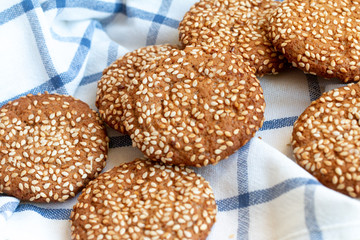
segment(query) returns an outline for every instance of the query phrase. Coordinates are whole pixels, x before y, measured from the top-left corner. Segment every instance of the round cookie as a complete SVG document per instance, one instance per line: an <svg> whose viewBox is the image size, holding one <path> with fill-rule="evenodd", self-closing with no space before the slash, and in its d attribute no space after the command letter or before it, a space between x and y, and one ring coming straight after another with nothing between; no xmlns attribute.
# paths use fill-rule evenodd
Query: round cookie
<svg viewBox="0 0 360 240"><path fill-rule="evenodd" d="M335 190L346 194L352 197L360 197L360 125L359 127L360 116L359 112L360 106L360 86L357 84L351 84L325 93L317 100L313 101L309 107L303 112L295 123L292 135L292 144L294 153L297 160L298 164L304 168L318 179L324 185Z"/></svg>
<svg viewBox="0 0 360 240"><path fill-rule="evenodd" d="M147 65L153 59L165 54L168 51L177 47L170 45L156 45L152 46L147 46L128 53L114 62L107 68L103 71L103 75L101 79L98 83L96 102L96 106L99 110L101 118L112 128L122 133L127 133L122 123L124 119L121 99L124 94L131 83L132 79L139 76L139 74L143 67Z"/></svg>
<svg viewBox="0 0 360 240"><path fill-rule="evenodd" d="M310 1L284 0L273 14L270 21L271 28L269 36L277 50L281 51L292 65L306 72L328 78L338 78L344 82L355 81L360 81L360 49L359 45L360 39L360 14L360 3L358 0L352 1L345 1L341 0L329 1L318 0Z"/></svg>
<svg viewBox="0 0 360 240"><path fill-rule="evenodd" d="M128 92L128 96L123 98L125 120L124 124L133 142L142 152L152 160L159 161L170 164L194 166L198 167L216 163L232 154L252 138L257 130L262 126L265 106L262 90L258 80L250 69L243 63L242 59L228 52L218 52L211 48L197 48L189 46L182 50L172 50L169 55L151 63L146 71L141 72L139 79L133 79L140 83Z"/></svg>
<svg viewBox="0 0 360 240"><path fill-rule="evenodd" d="M105 165L108 147L108 139L103 125L95 111L91 110L87 104L70 96L44 93L46 94L28 95L8 103L0 108L0 192L14 196L20 199L38 202L63 201L73 196L91 179L95 178Z"/></svg>
<svg viewBox="0 0 360 240"><path fill-rule="evenodd" d="M185 45L199 45L213 47L228 51L243 57L246 64L255 70L257 75L261 75L269 73L276 73L284 66L285 60L284 56L277 52L273 47L267 36L267 28L268 16L280 3L272 0L248 0L244 1L212 0L202 0L193 6L185 15L179 26L179 39Z"/></svg>
<svg viewBox="0 0 360 240"><path fill-rule="evenodd" d="M123 164L99 175L97 179L90 182L82 192L71 214L71 228L73 240L100 239L206 239L215 221L217 209L213 191L206 180L189 168L168 166L147 161L137 159L132 162Z"/></svg>

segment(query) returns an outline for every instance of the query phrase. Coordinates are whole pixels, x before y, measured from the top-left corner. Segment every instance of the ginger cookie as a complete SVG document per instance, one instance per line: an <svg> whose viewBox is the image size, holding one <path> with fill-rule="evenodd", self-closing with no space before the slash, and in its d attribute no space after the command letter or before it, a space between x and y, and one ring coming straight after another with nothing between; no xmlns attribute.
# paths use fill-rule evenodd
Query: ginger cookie
<svg viewBox="0 0 360 240"><path fill-rule="evenodd" d="M295 123L292 135L292 144L295 156L299 165L304 168L320 181L324 185L335 190L346 194L352 197L360 197L360 125L359 127L360 116L359 112L360 106L360 86L357 84L352 84L325 93L317 100L313 101L309 107L303 112Z"/></svg>
<svg viewBox="0 0 360 240"><path fill-rule="evenodd" d="M211 48L200 48L189 46L182 50L172 50L169 55L150 63L135 82L133 89L128 91L128 96L123 98L125 120L124 124L135 146L152 160L159 161L170 164L196 166L198 167L216 163L232 154L252 138L257 130L262 126L265 104L261 87L253 72L239 57L226 51L219 52Z"/></svg>
<svg viewBox="0 0 360 240"><path fill-rule="evenodd" d="M62 201L75 196L88 181L96 177L105 165L108 147L108 140L105 129L95 111L91 110L87 104L70 96L44 93L46 94L28 95L8 103L0 108L0 193L8 194L23 200L39 202Z"/></svg>
<svg viewBox="0 0 360 240"><path fill-rule="evenodd" d="M360 21L360 1L356 0L354 1L338 0L332 1L318 0L310 1L284 0L273 14L270 21L270 32L269 36L277 50L281 51L292 65L297 67L308 73L328 78L338 78L344 82L356 81L360 81L360 29L359 25Z"/></svg>
<svg viewBox="0 0 360 240"><path fill-rule="evenodd" d="M125 129L122 122L124 121L121 99L124 94L131 83L131 79L138 77L140 72L145 65L146 67L151 60L164 54L168 51L177 47L170 45L157 45L153 46L148 46L128 53L114 62L107 68L103 71L103 75L101 79L98 83L96 102L96 106L99 110L101 118L112 128L122 133L126 133Z"/></svg>
<svg viewBox="0 0 360 240"><path fill-rule="evenodd" d="M277 52L272 45L268 38L267 27L269 14L279 5L279 2L271 0L248 0L244 1L220 0L202 0L193 6L185 15L179 26L179 38L183 45L199 45L213 47L231 52L244 58L244 62L255 70L257 75L261 75L269 73L276 73L283 67L286 61L283 55Z"/></svg>
<svg viewBox="0 0 360 240"><path fill-rule="evenodd" d="M73 240L98 239L118 239L206 239L215 221L217 209L213 191L206 180L189 168L174 166L168 166L154 162L136 159L132 162L123 164L99 175L97 179L91 181L81 194L71 214L71 228Z"/></svg>

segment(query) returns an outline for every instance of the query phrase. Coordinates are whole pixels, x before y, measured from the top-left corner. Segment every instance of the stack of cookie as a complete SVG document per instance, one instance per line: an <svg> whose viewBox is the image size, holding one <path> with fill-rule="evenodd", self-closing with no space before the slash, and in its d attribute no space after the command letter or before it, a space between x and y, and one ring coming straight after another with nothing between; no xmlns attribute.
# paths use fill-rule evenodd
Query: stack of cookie
<svg viewBox="0 0 360 240"><path fill-rule="evenodd" d="M130 135L134 144L151 160L181 166L176 167L148 162L134 162L120 166L118 170L114 169L95 180L83 191L72 215L72 230L74 239L90 239L101 234L111 237L118 236L135 239L141 236L157 236L161 239L175 238L182 239L205 239L215 220L216 206L212 190L202 178L183 166L194 166L198 167L214 164L227 157L247 142L262 125L265 105L261 87L252 70L237 56L227 51L204 47L189 46L182 50L169 45L146 47L127 54L113 63L109 68L105 69L103 77L99 82L96 104L103 119L116 130ZM133 223L117 226L122 218L130 218ZM85 213L89 211L93 213L95 220L90 222ZM180 172L180 177L167 174L169 170ZM109 218L109 213L117 214L120 219ZM97 211L93 206L101 204L101 211ZM160 173L154 173L152 169L159 169ZM144 166L152 171L143 170ZM111 207L107 202L114 202ZM103 231L104 223L107 227ZM101 195L104 190L106 195Z"/></svg>
<svg viewBox="0 0 360 240"><path fill-rule="evenodd" d="M218 1L203 0L194 5L185 15L179 26L179 37L182 47L167 45L145 47L134 51L117 60L103 72L103 76L98 85L96 104L102 117L107 124L122 133L129 134L134 143L149 159L170 164L193 166L199 167L214 164L227 157L246 143L262 125L265 105L259 81L255 76L271 73L276 73L286 65L285 57L275 50L268 38L269 18L280 2L268 0L234 1L216 0Z"/></svg>
<svg viewBox="0 0 360 240"><path fill-rule="evenodd" d="M140 49L126 55L104 71L104 75L99 83L96 104L103 119L111 126L123 133L128 133L133 141L133 145L139 148L149 159L171 164L201 167L210 164L215 164L233 153L247 142L262 125L265 105L261 87L258 80L253 73L239 57L226 51L220 51L214 48L189 46L182 50L165 45L163 46L152 46Z"/></svg>

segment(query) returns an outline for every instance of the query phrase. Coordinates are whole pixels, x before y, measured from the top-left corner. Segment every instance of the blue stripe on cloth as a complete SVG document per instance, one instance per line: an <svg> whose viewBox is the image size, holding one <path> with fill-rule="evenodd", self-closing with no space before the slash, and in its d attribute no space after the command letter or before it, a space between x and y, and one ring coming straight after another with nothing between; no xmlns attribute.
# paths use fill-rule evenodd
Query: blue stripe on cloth
<svg viewBox="0 0 360 240"><path fill-rule="evenodd" d="M57 15L55 16L58 16L64 9L66 2L66 0L56 0Z"/></svg>
<svg viewBox="0 0 360 240"><path fill-rule="evenodd" d="M269 130L272 129L276 129L286 127L293 126L295 121L296 121L298 117L296 116L292 116L294 117L289 117L277 119L269 120L270 121L265 121L262 127L259 131Z"/></svg>
<svg viewBox="0 0 360 240"><path fill-rule="evenodd" d="M7 211L14 212L17 207L19 204L19 202L8 202L4 204L5 205L0 206L0 213Z"/></svg>
<svg viewBox="0 0 360 240"><path fill-rule="evenodd" d="M117 43L113 42L115 41L110 41L110 43L108 49L108 53L107 64L108 66L116 60L118 55L118 47Z"/></svg>
<svg viewBox="0 0 360 240"><path fill-rule="evenodd" d="M31 0L24 0L22 3L23 9L26 14L32 30L43 64L52 84L55 89L59 89L64 86L62 80L58 74L56 70L49 52L43 32L41 26L40 22L37 15L34 11L29 11L34 8L34 6ZM68 94L65 88L64 91L59 93Z"/></svg>
<svg viewBox="0 0 360 240"><path fill-rule="evenodd" d="M124 14L129 18L136 18L149 21L153 21L155 14L153 13L142 10L135 8L130 7L126 7L125 12Z"/></svg>
<svg viewBox="0 0 360 240"><path fill-rule="evenodd" d="M21 204L16 208L15 212L31 211L35 212L48 219L59 220L67 220L71 217L70 216L72 209L50 209L38 207L34 205L28 204Z"/></svg>
<svg viewBox="0 0 360 240"><path fill-rule="evenodd" d="M169 26L169 27L177 29L179 25L180 22L178 20L167 18L165 18L163 22L163 25Z"/></svg>
<svg viewBox="0 0 360 240"><path fill-rule="evenodd" d="M113 12L116 13L121 13L125 15L126 15L126 12L125 5L121 4L114 4L114 8ZM103 25L101 26L105 26L112 22L117 16L117 14L114 14L110 15L110 16L100 20L100 23Z"/></svg>
<svg viewBox="0 0 360 240"><path fill-rule="evenodd" d="M137 18L154 22L162 23L167 26L176 28L179 22L177 20L165 17L163 19L155 18L156 14L136 8L127 6L121 3L112 3L94 0L95 1L81 0L75 1L67 1L65 8L82 8L96 11L100 12L113 13L121 13L125 15L130 18ZM49 8L45 10L50 10ZM177 23L177 25L175 24L173 23Z"/></svg>
<svg viewBox="0 0 360 240"><path fill-rule="evenodd" d="M172 2L172 0L162 0L158 13L155 15L153 21L151 25L147 36L146 45L155 45L161 25L164 21L165 19L164 14L165 16L168 12Z"/></svg>
<svg viewBox="0 0 360 240"><path fill-rule="evenodd" d="M26 12L33 10L35 8L33 2L30 0L24 0L23 2L22 0L22 4L21 2L24 12L24 13L28 13Z"/></svg>
<svg viewBox="0 0 360 240"><path fill-rule="evenodd" d="M99 73L95 73L91 75L83 77L83 78L80 83L80 87L81 86L85 85L90 84L97 81L101 79L102 75L102 72L97 72Z"/></svg>
<svg viewBox="0 0 360 240"><path fill-rule="evenodd" d="M111 13L117 13L124 12L125 10L126 5L122 3L115 3L100 1L94 0L90 1L86 0L79 0L75 1L67 1L65 6L63 7L70 8L83 8L100 12Z"/></svg>
<svg viewBox="0 0 360 240"><path fill-rule="evenodd" d="M304 178L291 178L293 179L288 179L270 188L258 190L247 193L240 194L237 196L220 200L217 201L219 211L229 211L234 210L240 208L246 208L250 206L256 205L268 202L294 189L302 186L313 185L320 185L320 183L314 179ZM244 199L250 198L249 204L245 202Z"/></svg>
<svg viewBox="0 0 360 240"><path fill-rule="evenodd" d="M57 9L56 6L57 3L54 1L46 1L40 4L40 5L42 9L44 12L52 9Z"/></svg>
<svg viewBox="0 0 360 240"><path fill-rule="evenodd" d="M53 39L64 42L78 43L80 42L82 38L80 37L65 37L61 36L55 32L52 28L50 28L50 32Z"/></svg>
<svg viewBox="0 0 360 240"><path fill-rule="evenodd" d="M313 101L319 98L321 95L322 94L321 91L318 78L317 76L309 74L306 74L306 76L308 84L310 99L312 101Z"/></svg>
<svg viewBox="0 0 360 240"><path fill-rule="evenodd" d="M2 215L3 219L7 220L10 215L14 212L16 208L19 204L18 200L17 202L8 202L1 206L0 207L0 218Z"/></svg>
<svg viewBox="0 0 360 240"><path fill-rule="evenodd" d="M22 3L17 3L19 4L16 4L7 9L3 10L5 11L0 12L0 25L2 25L24 14L24 9Z"/></svg>
<svg viewBox="0 0 360 240"><path fill-rule="evenodd" d="M250 144L249 142L241 148L238 152L237 163L237 178L238 190L238 194L245 196L242 198L238 198L238 205L244 205L249 206L250 199L248 194L248 164L247 166L248 159L248 155ZM248 239L249 225L250 216L249 215L249 208L238 208L238 220L237 239Z"/></svg>
<svg viewBox="0 0 360 240"><path fill-rule="evenodd" d="M310 239L313 240L323 240L322 233L317 222L315 210L315 190L316 190L315 186L311 185L307 185L305 188L305 200L304 198L305 204L305 219L306 225L309 231Z"/></svg>
<svg viewBox="0 0 360 240"><path fill-rule="evenodd" d="M66 5L66 0L56 0L56 8L60 9L58 8L64 8Z"/></svg>
<svg viewBox="0 0 360 240"><path fill-rule="evenodd" d="M138 18L144 20L158 22L173 28L177 28L179 24L179 21L171 18L164 17L164 19L156 18L155 17L156 14L139 9L131 7L127 7L121 3L111 3L100 1L77 0L79 1L67 1L65 6L62 8L81 8L88 9L100 12L111 13L121 13L125 15L130 18ZM19 3L1 12L0 13L0 25L4 24L24 14L25 13L21 3ZM54 9L58 9L58 14L60 9L57 6L54 1L49 1L41 4L42 11L48 11ZM26 8L27 11L31 10L30 8Z"/></svg>
<svg viewBox="0 0 360 240"><path fill-rule="evenodd" d="M45 2L41 4L43 11L49 11L53 9L66 8L82 8L96 11L100 12L111 13L116 13L123 12L125 7L125 5L121 3L113 3L95 0L90 1L86 0L69 1L63 0L56 0L56 2L52 1L51 0L49 4Z"/></svg>
<svg viewBox="0 0 360 240"><path fill-rule="evenodd" d="M91 21L83 36L79 46L70 65L68 70L54 77L55 78L59 78L63 79L62 84L66 84L72 81L78 74L80 70L83 65L88 54L91 43L90 39L91 39L97 24L100 24L96 21ZM33 94L41 93L45 91L53 92L59 89L55 88L53 84L53 78L44 83L32 89L21 94L17 95L10 99L0 102L0 106L1 106L12 100L19 98L19 97L30 93ZM62 85L57 87L63 87Z"/></svg>

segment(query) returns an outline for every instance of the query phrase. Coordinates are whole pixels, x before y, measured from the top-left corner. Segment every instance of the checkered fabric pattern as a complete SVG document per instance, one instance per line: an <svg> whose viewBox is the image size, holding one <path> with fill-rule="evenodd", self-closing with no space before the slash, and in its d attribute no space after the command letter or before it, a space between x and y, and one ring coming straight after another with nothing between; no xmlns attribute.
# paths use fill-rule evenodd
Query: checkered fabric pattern
<svg viewBox="0 0 360 240"><path fill-rule="evenodd" d="M293 123L306 107L323 92L341 85L335 80L325 80L305 74L295 69L289 69L275 76L265 76L260 79L267 105L265 113L266 120L255 138L230 157L215 166L210 166L195 170L209 181L214 190L218 206L217 220L208 239L360 239L360 202L326 188L301 168L294 163L289 143ZM46 91L72 95L85 101L94 109L97 82L101 76L102 70L117 58L132 50L148 45L167 43L178 44L177 27L183 16L196 0L125 0L121 1L105 0L78 0L74 1L56 0L45 1L33 0L15 1L0 1L0 105L29 93L37 93ZM40 204L21 202L13 197L0 195L0 239L70 239L70 227L69 218L72 207L76 202L76 198L62 203ZM131 147L130 137L121 135L109 129L110 143L109 157L106 169L141 156L141 151Z"/></svg>

